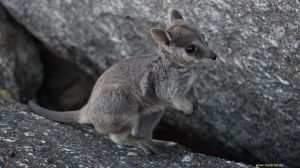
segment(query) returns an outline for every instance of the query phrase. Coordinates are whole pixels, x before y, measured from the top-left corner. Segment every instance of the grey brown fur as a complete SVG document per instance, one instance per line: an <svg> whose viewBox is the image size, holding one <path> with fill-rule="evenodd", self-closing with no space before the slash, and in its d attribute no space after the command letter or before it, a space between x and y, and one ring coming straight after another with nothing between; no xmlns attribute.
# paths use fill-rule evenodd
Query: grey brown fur
<svg viewBox="0 0 300 168"><path fill-rule="evenodd" d="M159 45L159 53L125 59L115 64L102 74L96 83L88 102L83 108L77 111L61 112L51 111L40 106L33 101L28 102L35 113L50 119L61 122L69 122L85 124L92 124L98 132L108 134L111 140L120 144L128 144L137 146L141 148L147 153L153 153L164 154L162 147L174 146L177 143L152 139L152 132L164 113L163 109L169 106L182 111L189 116L193 110L193 106L186 95L190 93L197 99L198 94L193 85L195 79L194 68L205 59L216 59L216 55L207 46L205 40L199 31L192 25L184 20L178 11L174 9L169 9L169 24L166 30L159 28L152 28L151 33L154 39ZM188 49L193 52L188 54Z"/></svg>

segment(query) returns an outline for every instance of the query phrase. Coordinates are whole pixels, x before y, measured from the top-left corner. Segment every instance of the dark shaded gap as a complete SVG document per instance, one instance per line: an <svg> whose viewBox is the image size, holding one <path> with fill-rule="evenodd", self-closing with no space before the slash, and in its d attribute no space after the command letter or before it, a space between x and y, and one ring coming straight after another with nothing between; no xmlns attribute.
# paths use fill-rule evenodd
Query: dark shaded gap
<svg viewBox="0 0 300 168"><path fill-rule="evenodd" d="M237 153L231 151L236 151L233 149L229 149L225 147L225 145L216 139L212 138L203 138L194 136L181 128L171 125L162 121L161 121L157 127L155 128L153 137L157 139L173 141L177 142L181 145L187 148L193 152L221 158L231 161L241 162L244 163L254 165L261 162L249 152L244 150L244 151Z"/></svg>
<svg viewBox="0 0 300 168"><path fill-rule="evenodd" d="M85 105L89 97L96 79L94 77L90 76L82 70L76 65L71 63L65 59L57 57L46 49L40 49L40 54L42 55L40 59L44 66L44 78L41 86L37 94L37 98L40 104L48 108L58 110L73 110L78 109Z"/></svg>

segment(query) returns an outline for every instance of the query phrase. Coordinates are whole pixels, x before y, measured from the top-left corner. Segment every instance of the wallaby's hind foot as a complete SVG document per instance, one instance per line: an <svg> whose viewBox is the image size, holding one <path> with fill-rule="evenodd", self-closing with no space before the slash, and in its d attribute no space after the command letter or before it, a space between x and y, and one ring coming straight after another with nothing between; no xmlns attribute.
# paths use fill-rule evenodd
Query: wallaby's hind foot
<svg viewBox="0 0 300 168"><path fill-rule="evenodd" d="M161 155L166 157L167 156L170 154L167 151L168 148L178 145L177 144L176 142L169 141L165 141L153 139L146 139L142 138L139 142L138 140L138 146L147 154L149 154L149 151L152 151L153 153Z"/></svg>
<svg viewBox="0 0 300 168"><path fill-rule="evenodd" d="M123 144L132 145L136 146L140 148L147 154L155 153L163 156L168 156L168 153L166 152L166 148L172 147L178 144L175 142L169 141L165 141L153 139L149 139L141 137L137 137L130 134L124 135L124 133L121 134L111 134L108 136L112 139L111 140L119 144Z"/></svg>

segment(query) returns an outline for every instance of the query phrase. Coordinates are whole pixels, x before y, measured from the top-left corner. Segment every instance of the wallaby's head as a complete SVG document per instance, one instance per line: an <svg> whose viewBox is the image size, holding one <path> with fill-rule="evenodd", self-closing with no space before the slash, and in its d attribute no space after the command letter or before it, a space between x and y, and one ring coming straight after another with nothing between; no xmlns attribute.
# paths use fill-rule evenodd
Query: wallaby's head
<svg viewBox="0 0 300 168"><path fill-rule="evenodd" d="M180 13L177 10L170 8L168 14L169 23L167 29L156 28L152 28L150 32L157 43L160 45L161 49L170 54L177 63L183 66L195 66L200 63L202 59L211 59L216 60L217 55L209 49L203 34L201 34L200 30L196 27L184 20Z"/></svg>

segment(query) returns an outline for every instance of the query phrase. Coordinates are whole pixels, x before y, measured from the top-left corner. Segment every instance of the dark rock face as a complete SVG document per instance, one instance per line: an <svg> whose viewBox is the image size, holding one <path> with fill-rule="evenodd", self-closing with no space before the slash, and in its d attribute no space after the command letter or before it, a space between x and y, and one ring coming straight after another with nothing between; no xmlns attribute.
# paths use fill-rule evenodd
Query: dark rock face
<svg viewBox="0 0 300 168"><path fill-rule="evenodd" d="M31 97L34 97L40 83L42 79L42 66L39 61L38 57L39 57L38 51L31 38L7 13L4 9L2 5L0 5L0 70L0 97L12 97L18 100L23 101Z"/></svg>
<svg viewBox="0 0 300 168"><path fill-rule="evenodd" d="M136 0L130 1L113 0L109 1L39 1L29 0L21 2L17 0L0 0L13 16L48 47L53 52L79 65L87 72L95 76L114 62L123 58L128 55L137 55L154 51L156 45L151 38L149 31L151 27L162 25L166 19L163 14L169 6L178 8L187 19L191 20L200 27L207 36L207 40L212 49L219 54L218 62L204 64L199 67L199 76L198 87L201 97L198 101L198 109L191 118L186 118L178 112L170 111L164 121L177 126L196 136L214 138L221 142L229 149L237 153L247 153L264 162L279 162L292 167L299 167L300 141L300 73L299 69L300 59L300 14L298 1L267 0L263 2L254 0L249 1L227 0L180 1L175 0L171 3L157 0L145 1Z"/></svg>
<svg viewBox="0 0 300 168"><path fill-rule="evenodd" d="M155 155L145 155L141 150L127 146L119 146L110 141L106 136L98 134L92 128L85 126L73 126L56 123L35 115L31 112L27 106L17 103L13 101L0 99L0 167L126 167L130 168L135 167L191 167L216 168L216 167L225 168L240 168L253 167L238 163L232 162L199 154L195 154L185 151L181 148L174 149L173 154L166 158Z"/></svg>

